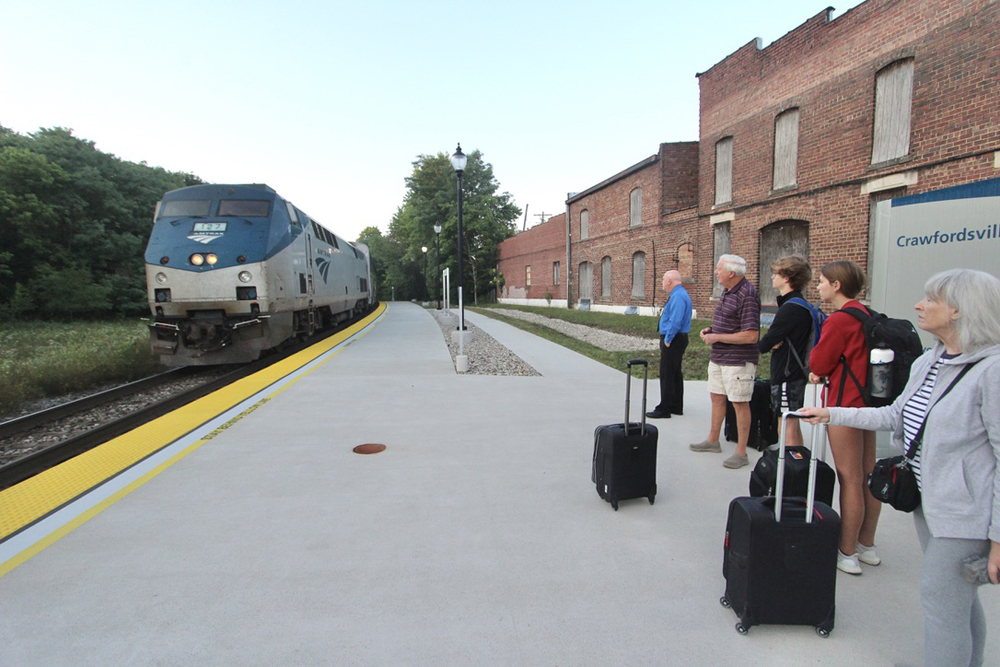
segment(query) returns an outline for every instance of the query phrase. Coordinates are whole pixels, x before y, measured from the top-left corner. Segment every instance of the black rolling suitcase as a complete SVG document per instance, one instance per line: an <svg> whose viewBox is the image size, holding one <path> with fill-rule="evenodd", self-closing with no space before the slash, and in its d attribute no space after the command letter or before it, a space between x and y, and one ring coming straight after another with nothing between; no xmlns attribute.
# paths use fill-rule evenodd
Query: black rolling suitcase
<svg viewBox="0 0 1000 667"><path fill-rule="evenodd" d="M816 457L812 457L808 498L784 496L784 456L779 456L778 483L774 497L737 497L730 504L725 537L723 571L727 586L721 604L734 610L739 619L735 629L745 635L751 626L759 624L788 624L813 625L820 636L828 637L834 626L837 549L839 545L840 516L826 504L814 501Z"/></svg>
<svg viewBox="0 0 1000 667"><path fill-rule="evenodd" d="M648 362L643 359L627 361L625 412L625 423L598 426L596 430L592 466L592 479L600 496L609 502L616 512L620 500L646 497L653 504L656 492L656 464L658 431L655 426L646 424L646 388L648 377ZM642 365L644 369L642 409L641 423L629 423L631 371L633 365Z"/></svg>
<svg viewBox="0 0 1000 667"><path fill-rule="evenodd" d="M778 442L777 418L771 402L771 391L769 381L757 379L754 383L754 387L750 403L751 413L751 420L748 447L762 450ZM727 400L724 430L724 437L731 442L738 442L738 429L735 411L732 403Z"/></svg>

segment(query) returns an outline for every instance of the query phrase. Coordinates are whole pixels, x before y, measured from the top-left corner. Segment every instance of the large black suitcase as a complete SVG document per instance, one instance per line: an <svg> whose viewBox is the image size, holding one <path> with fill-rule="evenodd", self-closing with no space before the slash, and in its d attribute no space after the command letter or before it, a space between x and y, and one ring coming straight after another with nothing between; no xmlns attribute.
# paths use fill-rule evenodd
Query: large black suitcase
<svg viewBox="0 0 1000 667"><path fill-rule="evenodd" d="M766 380L756 379L750 403L751 413L751 420L748 447L762 450L778 442L778 421L772 405L770 383ZM724 432L725 439L731 442L738 442L738 431L735 410L732 403L727 399Z"/></svg>
<svg viewBox="0 0 1000 667"><path fill-rule="evenodd" d="M646 497L653 504L656 492L656 464L658 431L655 426L646 424L646 388L648 377L648 362L642 359L627 361L625 413L624 423L599 426L596 430L592 466L592 479L600 496L609 502L616 512L620 500ZM642 409L641 423L629 423L631 372L633 365L642 365L644 369Z"/></svg>
<svg viewBox="0 0 1000 667"><path fill-rule="evenodd" d="M739 618L735 629L745 635L751 626L758 624L790 624L813 625L820 636L827 637L834 628L837 548L839 544L840 516L826 504L814 501L815 485L810 483L808 498L784 497L784 456L779 456L778 482L775 497L737 497L730 503L724 546L723 574L726 580L725 594L720 601L722 605L733 609ZM814 482L817 457L812 457L810 480Z"/></svg>

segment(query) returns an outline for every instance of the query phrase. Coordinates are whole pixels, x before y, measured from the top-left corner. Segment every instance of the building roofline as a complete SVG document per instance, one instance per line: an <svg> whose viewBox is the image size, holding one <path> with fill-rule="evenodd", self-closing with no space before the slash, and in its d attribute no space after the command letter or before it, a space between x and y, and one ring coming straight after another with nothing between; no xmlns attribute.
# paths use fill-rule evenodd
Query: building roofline
<svg viewBox="0 0 1000 667"><path fill-rule="evenodd" d="M579 200L597 191L602 189L615 182L633 174L659 161L659 154L655 154L639 162L593 186L575 194L571 197L567 198L566 204L570 204Z"/></svg>

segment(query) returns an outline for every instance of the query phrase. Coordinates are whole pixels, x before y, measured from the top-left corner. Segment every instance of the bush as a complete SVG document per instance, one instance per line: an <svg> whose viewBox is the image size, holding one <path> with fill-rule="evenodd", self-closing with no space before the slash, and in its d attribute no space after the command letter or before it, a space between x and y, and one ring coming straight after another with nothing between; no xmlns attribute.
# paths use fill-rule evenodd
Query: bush
<svg viewBox="0 0 1000 667"><path fill-rule="evenodd" d="M71 392L95 389L109 383L121 383L141 378L162 369L149 351L147 327L139 321L59 323L51 322L21 322L0 324L0 414L11 414L24 403Z"/></svg>

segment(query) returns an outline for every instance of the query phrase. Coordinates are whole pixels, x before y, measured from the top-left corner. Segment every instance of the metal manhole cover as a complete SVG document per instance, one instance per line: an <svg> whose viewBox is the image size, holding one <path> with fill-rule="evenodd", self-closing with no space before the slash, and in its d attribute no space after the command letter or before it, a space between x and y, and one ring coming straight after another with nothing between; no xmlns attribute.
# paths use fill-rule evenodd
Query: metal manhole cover
<svg viewBox="0 0 1000 667"><path fill-rule="evenodd" d="M353 452L360 454L375 454L384 451L387 447L383 444L370 443L359 445L353 448Z"/></svg>

